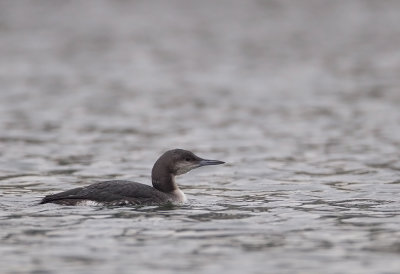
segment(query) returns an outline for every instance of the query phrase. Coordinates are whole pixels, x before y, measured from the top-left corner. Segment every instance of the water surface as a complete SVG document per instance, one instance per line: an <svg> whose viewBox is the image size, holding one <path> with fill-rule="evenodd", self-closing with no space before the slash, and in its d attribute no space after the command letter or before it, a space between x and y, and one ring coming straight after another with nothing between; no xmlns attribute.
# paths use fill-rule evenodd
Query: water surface
<svg viewBox="0 0 400 274"><path fill-rule="evenodd" d="M189 273L400 273L400 129L400 53L400 5L398 1L308 1L297 1L89 1L0 1L0 264L2 273ZM45 195L107 179L126 179L150 184L150 169L162 151L178 147L192 150L202 157L227 161L226 165L200 169L178 178L178 183L189 198L189 204L173 207L71 207L37 203Z"/></svg>

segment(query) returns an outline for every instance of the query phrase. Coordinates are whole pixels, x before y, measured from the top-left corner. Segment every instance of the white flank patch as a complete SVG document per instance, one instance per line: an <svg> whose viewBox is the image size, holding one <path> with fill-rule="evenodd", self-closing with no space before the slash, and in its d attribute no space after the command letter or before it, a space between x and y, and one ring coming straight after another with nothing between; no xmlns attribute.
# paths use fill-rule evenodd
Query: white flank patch
<svg viewBox="0 0 400 274"><path fill-rule="evenodd" d="M95 201L89 200L83 200L79 202L75 205L82 206L97 206L102 204L100 203Z"/></svg>

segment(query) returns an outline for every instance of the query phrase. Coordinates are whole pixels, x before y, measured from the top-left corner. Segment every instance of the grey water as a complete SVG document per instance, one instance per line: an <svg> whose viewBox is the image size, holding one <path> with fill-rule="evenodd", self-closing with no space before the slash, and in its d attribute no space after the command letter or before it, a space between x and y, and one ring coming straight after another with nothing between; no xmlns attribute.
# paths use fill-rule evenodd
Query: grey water
<svg viewBox="0 0 400 274"><path fill-rule="evenodd" d="M9 1L0 1L0 273L393 273L400 272L400 2L363 0L242 1ZM180 177L176 180L190 201L185 206L123 207L37 205L42 196L108 179L125 179L149 184L152 165L161 153L172 148L190 149L201 157L226 161L226 165L199 169Z"/></svg>

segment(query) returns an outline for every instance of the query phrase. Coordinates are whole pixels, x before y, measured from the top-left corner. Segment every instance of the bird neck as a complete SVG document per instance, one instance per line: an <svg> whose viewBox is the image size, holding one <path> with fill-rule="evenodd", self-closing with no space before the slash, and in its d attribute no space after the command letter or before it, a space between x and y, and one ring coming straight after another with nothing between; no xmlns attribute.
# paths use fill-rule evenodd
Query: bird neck
<svg viewBox="0 0 400 274"><path fill-rule="evenodd" d="M153 168L152 171L152 183L153 187L160 191L167 193L172 192L178 189L179 189L175 181L175 175L170 172L166 166L162 165L156 163Z"/></svg>

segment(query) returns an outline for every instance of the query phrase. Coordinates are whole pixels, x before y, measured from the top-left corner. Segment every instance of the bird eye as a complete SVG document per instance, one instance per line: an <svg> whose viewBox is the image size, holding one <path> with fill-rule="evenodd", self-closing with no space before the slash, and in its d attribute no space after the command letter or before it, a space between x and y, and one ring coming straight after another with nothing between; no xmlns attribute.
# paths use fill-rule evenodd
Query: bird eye
<svg viewBox="0 0 400 274"><path fill-rule="evenodd" d="M185 161L189 161L188 162L192 160L189 158L185 158Z"/></svg>

